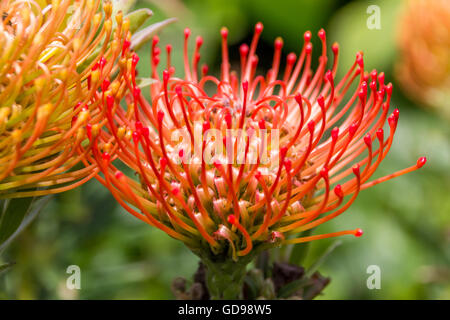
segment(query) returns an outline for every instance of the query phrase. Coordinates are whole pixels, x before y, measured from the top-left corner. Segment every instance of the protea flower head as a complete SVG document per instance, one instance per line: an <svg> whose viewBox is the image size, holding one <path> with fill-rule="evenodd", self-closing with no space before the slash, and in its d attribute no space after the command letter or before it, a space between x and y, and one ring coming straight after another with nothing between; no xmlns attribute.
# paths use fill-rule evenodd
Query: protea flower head
<svg viewBox="0 0 450 320"><path fill-rule="evenodd" d="M397 78L403 89L412 97L426 106L432 107L450 119L450 12L450 2L445 0L428 1L420 0L409 0L401 17L398 32L398 41L400 52L400 58L397 64Z"/></svg>
<svg viewBox="0 0 450 320"><path fill-rule="evenodd" d="M184 31L184 78L178 78L170 60L171 46L167 46L167 63L161 77L157 71L161 54L157 36L152 42L152 76L156 79L150 88L151 100L147 101L136 86L133 75L130 79L131 94L126 97L127 108L122 107L114 94L106 90L103 105L107 120L106 129L95 137L98 147L93 149L91 162L97 162L103 174L99 179L126 210L143 221L182 241L196 253L238 259L264 248L284 244L304 242L343 235L362 236L362 229L353 229L309 236L297 236L303 231L312 229L338 216L348 209L362 190L379 183L423 167L427 159L421 158L412 166L385 177L368 181L391 148L399 117L399 109L389 112L393 84L386 84L384 73L364 71L363 53L358 53L354 63L343 78L335 81L340 47L333 43L329 56L325 31L320 29L321 53L317 68L312 70L312 32L305 32L301 53L288 53L284 68L280 68L283 40L276 38L272 65L266 75L257 75L258 57L255 50L264 25L257 23L251 45L243 44L240 48L241 68L239 72L230 70L227 42L228 30L222 29L222 62L220 78L209 75L207 65L199 70L201 37L196 38L194 56L188 57L190 29ZM139 57L135 53L129 60L134 69ZM134 172L123 170L123 165L127 166Z"/></svg>
<svg viewBox="0 0 450 320"><path fill-rule="evenodd" d="M2 48L0 56L0 197L34 196L63 191L77 186L95 175L98 170L93 165L85 168L75 167L84 156L78 149L87 139L85 125L88 120L96 128L102 117L97 105L102 101L98 97L98 87L109 80L119 93L125 86L119 73L114 80L109 78L119 69L115 61L121 54L123 43L129 43L129 22L120 13L112 18L112 4L108 1L92 0L19 1L7 0L1 2L0 44Z"/></svg>

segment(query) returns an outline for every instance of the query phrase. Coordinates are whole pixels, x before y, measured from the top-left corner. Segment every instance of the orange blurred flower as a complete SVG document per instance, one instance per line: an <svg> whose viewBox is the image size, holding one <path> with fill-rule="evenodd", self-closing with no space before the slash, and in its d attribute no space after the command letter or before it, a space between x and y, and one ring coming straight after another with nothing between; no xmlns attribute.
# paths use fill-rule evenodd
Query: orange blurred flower
<svg viewBox="0 0 450 320"><path fill-rule="evenodd" d="M450 120L450 2L446 0L427 1L423 0L409 0L403 13L398 31L398 40L400 52L400 58L397 64L397 77L403 89L412 97L422 103L436 109Z"/></svg>

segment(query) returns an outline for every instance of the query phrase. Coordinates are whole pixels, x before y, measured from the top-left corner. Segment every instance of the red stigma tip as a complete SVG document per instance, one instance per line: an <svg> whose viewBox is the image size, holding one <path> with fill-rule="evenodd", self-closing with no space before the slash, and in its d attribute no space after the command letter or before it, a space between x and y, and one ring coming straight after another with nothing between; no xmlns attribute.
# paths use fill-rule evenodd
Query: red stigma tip
<svg viewBox="0 0 450 320"><path fill-rule="evenodd" d="M325 107L325 103L324 98L321 94L317 99L317 101L320 107L323 108Z"/></svg>
<svg viewBox="0 0 450 320"><path fill-rule="evenodd" d="M287 154L288 148L285 146L280 149L280 153L282 158L285 158L286 154Z"/></svg>
<svg viewBox="0 0 450 320"><path fill-rule="evenodd" d="M349 132L350 136L352 136L356 133L358 126L356 123L352 123L349 127Z"/></svg>
<svg viewBox="0 0 450 320"><path fill-rule="evenodd" d="M236 218L235 216L231 214L231 215L228 216L227 219L228 222L233 225L236 223Z"/></svg>
<svg viewBox="0 0 450 320"><path fill-rule="evenodd" d="M158 111L157 115L158 121L158 122L162 122L164 117L164 112L162 111Z"/></svg>
<svg viewBox="0 0 450 320"><path fill-rule="evenodd" d="M260 22L258 22L255 26L255 33L261 33L263 29L263 24Z"/></svg>
<svg viewBox="0 0 450 320"><path fill-rule="evenodd" d="M320 172L321 177L324 178L328 178L328 169L325 167L323 167Z"/></svg>
<svg viewBox="0 0 450 320"><path fill-rule="evenodd" d="M182 158L183 158L184 154L184 150L182 148L179 152L179 157Z"/></svg>
<svg viewBox="0 0 450 320"><path fill-rule="evenodd" d="M149 129L148 127L144 127L141 129L141 133L144 137L148 137L149 135Z"/></svg>
<svg viewBox="0 0 450 320"><path fill-rule="evenodd" d="M141 91L139 87L135 87L133 90L133 95L136 100L140 95L141 93Z"/></svg>
<svg viewBox="0 0 450 320"><path fill-rule="evenodd" d="M132 135L132 136L134 143L138 143L140 139L140 132L138 131L134 131Z"/></svg>
<svg viewBox="0 0 450 320"><path fill-rule="evenodd" d="M246 56L248 53L249 49L248 45L244 43L244 44L241 45L239 49L241 55L242 55Z"/></svg>
<svg viewBox="0 0 450 320"><path fill-rule="evenodd" d="M182 94L182 89L180 85L177 85L175 88L175 93L179 96L183 95Z"/></svg>
<svg viewBox="0 0 450 320"><path fill-rule="evenodd" d="M325 74L325 79L331 84L333 81L333 75L331 71L332 70L328 70Z"/></svg>
<svg viewBox="0 0 450 320"><path fill-rule="evenodd" d="M261 179L262 175L260 171L257 171L255 174L255 178L259 181Z"/></svg>
<svg viewBox="0 0 450 320"><path fill-rule="evenodd" d="M263 130L264 129L266 129L265 121L266 120L262 119L258 121L259 128Z"/></svg>
<svg viewBox="0 0 450 320"><path fill-rule="evenodd" d="M301 106L302 106L302 99L303 101L302 96L299 92L295 97L296 102Z"/></svg>
<svg viewBox="0 0 450 320"><path fill-rule="evenodd" d="M334 127L331 132L331 134L332 140L336 141L338 139L339 131L339 127Z"/></svg>
<svg viewBox="0 0 450 320"><path fill-rule="evenodd" d="M277 37L275 40L274 45L275 49L277 50L281 49L283 45L283 41L281 37Z"/></svg>
<svg viewBox="0 0 450 320"><path fill-rule="evenodd" d="M243 90L246 91L248 90L248 81L244 81L242 84Z"/></svg>
<svg viewBox="0 0 450 320"><path fill-rule="evenodd" d="M321 40L325 40L326 36L326 33L324 29L320 29L318 33L318 35Z"/></svg>
<svg viewBox="0 0 450 320"><path fill-rule="evenodd" d="M172 193L176 196L179 194L180 190L180 189L176 187L172 189Z"/></svg>
<svg viewBox="0 0 450 320"><path fill-rule="evenodd" d="M172 45L171 44L167 44L166 46L166 50L168 54L170 54L172 50Z"/></svg>
<svg viewBox="0 0 450 320"><path fill-rule="evenodd" d="M204 133L210 129L210 123L208 121L204 121L202 126L203 128L203 133Z"/></svg>
<svg viewBox="0 0 450 320"><path fill-rule="evenodd" d="M230 113L228 113L225 115L225 119L227 126L227 127L231 127L232 123L232 117Z"/></svg>
<svg viewBox="0 0 450 320"><path fill-rule="evenodd" d="M287 172L290 172L292 167L292 162L290 160L286 159L284 162L284 166L285 166Z"/></svg>
<svg viewBox="0 0 450 320"><path fill-rule="evenodd" d="M155 46L159 43L159 38L156 34L153 38L152 45Z"/></svg>
<svg viewBox="0 0 450 320"><path fill-rule="evenodd" d="M416 163L417 168L421 168L422 167L426 164L427 160L427 158L425 157L420 157L417 161L417 165Z"/></svg>
<svg viewBox="0 0 450 320"><path fill-rule="evenodd" d="M310 120L312 121L309 121L307 125L310 133L312 134L313 133L315 128L315 124L314 120Z"/></svg>
<svg viewBox="0 0 450 320"><path fill-rule="evenodd" d="M108 152L104 152L102 155L102 159L107 162L111 161L110 160L110 154Z"/></svg>
<svg viewBox="0 0 450 320"><path fill-rule="evenodd" d="M310 31L306 31L304 34L304 41L308 43L308 41L309 43L312 37L312 35Z"/></svg>
<svg viewBox="0 0 450 320"><path fill-rule="evenodd" d="M168 82L170 75L169 71L168 70L164 70L163 73L163 80L166 84Z"/></svg>
<svg viewBox="0 0 450 320"><path fill-rule="evenodd" d="M116 171L115 174L115 178L119 180L120 179L124 177L123 173L119 171Z"/></svg>
<svg viewBox="0 0 450 320"><path fill-rule="evenodd" d="M357 164L353 166L352 169L353 173L358 177L360 176L360 166L361 165Z"/></svg>
<svg viewBox="0 0 450 320"><path fill-rule="evenodd" d="M136 121L135 123L135 127L136 131L138 131L142 130L143 127L141 122L140 121Z"/></svg>
<svg viewBox="0 0 450 320"><path fill-rule="evenodd" d="M377 139L378 137L379 141L383 141L384 139L384 130L381 128L379 128L376 133L377 135Z"/></svg>
<svg viewBox="0 0 450 320"><path fill-rule="evenodd" d="M184 31L184 35L186 40L190 35L191 31L189 28L185 28Z"/></svg>
<svg viewBox="0 0 450 320"><path fill-rule="evenodd" d="M160 165L162 171L166 166L168 162L168 161L166 157L164 157L160 159Z"/></svg>
<svg viewBox="0 0 450 320"><path fill-rule="evenodd" d="M333 54L336 55L337 55L339 51L339 47L338 43L334 43L331 48L332 48Z"/></svg>
<svg viewBox="0 0 450 320"><path fill-rule="evenodd" d="M340 198L342 198L344 196L343 192L342 187L339 183L338 185L336 185L334 189L334 193Z"/></svg>
<svg viewBox="0 0 450 320"><path fill-rule="evenodd" d="M199 35L196 39L196 45L199 49L202 45L203 43L203 38L200 36Z"/></svg>
<svg viewBox="0 0 450 320"><path fill-rule="evenodd" d="M132 63L135 67L139 61L140 58L139 57L136 53L133 54Z"/></svg>
<svg viewBox="0 0 450 320"><path fill-rule="evenodd" d="M208 65L204 64L202 67L202 72L203 76L206 76L207 74L209 69Z"/></svg>
<svg viewBox="0 0 450 320"><path fill-rule="evenodd" d="M102 56L99 61L99 64L102 69L105 65L106 65L107 61L105 57Z"/></svg>
<svg viewBox="0 0 450 320"><path fill-rule="evenodd" d="M228 29L226 27L222 27L220 32L222 37L222 38L226 39L228 35Z"/></svg>
<svg viewBox="0 0 450 320"><path fill-rule="evenodd" d="M107 107L108 109L112 109L112 108L114 105L114 97L112 95L108 95L106 98Z"/></svg>
<svg viewBox="0 0 450 320"><path fill-rule="evenodd" d="M357 237L361 237L363 234L363 230L361 229L356 229L354 234L356 238Z"/></svg>
<svg viewBox="0 0 450 320"><path fill-rule="evenodd" d="M365 145L366 144L369 148L372 144L372 140L370 134L367 134L364 138Z"/></svg>
<svg viewBox="0 0 450 320"><path fill-rule="evenodd" d="M287 57L287 63L290 64L294 64L297 58L296 54L292 52L288 54Z"/></svg>
<svg viewBox="0 0 450 320"><path fill-rule="evenodd" d="M399 117L399 109L395 109L393 112L393 114L396 119L397 121Z"/></svg>
<svg viewBox="0 0 450 320"><path fill-rule="evenodd" d="M104 92L109 88L110 82L108 79L104 79L103 83L102 84L102 91Z"/></svg>

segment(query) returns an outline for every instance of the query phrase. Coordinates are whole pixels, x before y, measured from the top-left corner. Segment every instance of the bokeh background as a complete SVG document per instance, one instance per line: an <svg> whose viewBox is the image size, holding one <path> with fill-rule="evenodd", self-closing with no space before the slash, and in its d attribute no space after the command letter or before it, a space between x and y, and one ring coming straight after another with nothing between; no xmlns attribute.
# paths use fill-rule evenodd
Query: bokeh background
<svg viewBox="0 0 450 320"><path fill-rule="evenodd" d="M333 279L319 299L450 299L450 121L442 116L442 110L425 107L426 103L409 96L400 87L396 71L402 57L398 49L402 32L398 26L406 2L398 0L360 1L316 0L185 0L140 0L135 3L135 8L148 7L155 13L148 24L176 16L179 21L160 32L161 48L167 43L173 43L175 66L180 65L184 27L189 26L194 36L202 35L205 41L202 50L202 61L209 65L211 73L217 73L220 66L220 27L228 26L233 65L238 65L238 44L250 41L255 23L261 20L265 27L258 53L261 71L271 64L274 37L283 36L285 52L300 52L303 32L310 29L315 35L322 26L327 32L328 43L339 42L342 54L339 68L342 73L354 60L356 52L363 49L367 71L376 68L386 73L386 79L395 85L392 106L400 109L400 119L395 141L391 151L374 178L414 164L419 156L426 155L429 163L421 170L364 191L346 213L318 228L317 233L361 227L365 232L362 238L344 237L343 242L329 257L320 268L321 273ZM198 260L188 249L159 230L149 227L126 213L97 181L92 180L80 188L54 197L36 220L2 255L1 261L16 261L14 267L0 276L0 297L14 299L173 299L169 284L177 276L190 278L197 268ZM66 289L67 268L70 264L81 267L81 290ZM366 271L369 265L378 265L381 270L381 289L369 290L365 284L369 275ZM322 240L311 243L304 265L308 266L333 240ZM371 14L366 12L369 5L380 6L381 28L370 30L366 23ZM139 74L145 77L149 74L150 49L148 45L140 49ZM442 108L450 108L450 100L446 100Z"/></svg>

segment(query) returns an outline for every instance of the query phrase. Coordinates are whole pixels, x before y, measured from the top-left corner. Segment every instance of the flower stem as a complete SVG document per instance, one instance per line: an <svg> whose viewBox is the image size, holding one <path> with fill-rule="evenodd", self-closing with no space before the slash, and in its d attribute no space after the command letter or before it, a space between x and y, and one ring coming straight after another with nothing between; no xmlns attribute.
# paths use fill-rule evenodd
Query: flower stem
<svg viewBox="0 0 450 320"><path fill-rule="evenodd" d="M242 299L242 290L246 271L246 267L249 261L247 259L236 262L230 260L219 262L214 262L203 258L203 262L207 267L206 282L211 300L218 300L223 299L228 300L233 300Z"/></svg>

